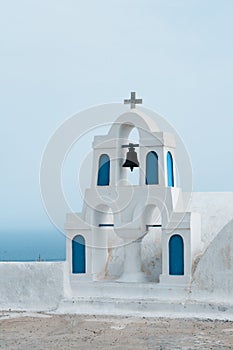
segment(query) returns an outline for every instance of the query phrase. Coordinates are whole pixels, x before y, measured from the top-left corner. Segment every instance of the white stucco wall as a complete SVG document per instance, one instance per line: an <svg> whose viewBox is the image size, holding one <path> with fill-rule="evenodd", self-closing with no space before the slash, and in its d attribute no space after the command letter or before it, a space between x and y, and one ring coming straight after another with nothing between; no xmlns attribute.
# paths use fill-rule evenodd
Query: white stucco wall
<svg viewBox="0 0 233 350"><path fill-rule="evenodd" d="M188 210L195 212L201 213L201 230L202 240L204 243L205 247L210 243L221 230L233 217L233 192L192 192L191 200L189 205Z"/></svg>
<svg viewBox="0 0 233 350"><path fill-rule="evenodd" d="M192 291L195 295L201 292L202 296L206 294L210 297L224 301L230 300L232 303L233 297L233 219L221 231L211 243L201 258L194 273L192 287Z"/></svg>
<svg viewBox="0 0 233 350"><path fill-rule="evenodd" d="M0 310L37 310L41 311L44 310L48 311L56 308L63 296L64 292L64 274L65 262L32 262L28 263L20 262L0 262Z"/></svg>

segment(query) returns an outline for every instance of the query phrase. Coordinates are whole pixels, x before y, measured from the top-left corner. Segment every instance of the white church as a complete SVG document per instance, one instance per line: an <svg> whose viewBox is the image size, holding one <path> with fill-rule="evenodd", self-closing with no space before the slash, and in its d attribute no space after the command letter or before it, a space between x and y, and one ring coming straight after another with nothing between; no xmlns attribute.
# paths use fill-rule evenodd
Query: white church
<svg viewBox="0 0 233 350"><path fill-rule="evenodd" d="M159 116L153 112L136 106L142 102L132 91L130 99L124 101L128 106L119 105L121 112L112 118L107 108L107 118L111 119L108 132L103 135L95 135L92 145L92 158L84 172L90 171L91 179L84 193L82 211L66 213L69 208L58 204L60 184L61 165L67 149L57 154L62 139L65 147L75 142L80 126L79 114L67 120L46 148L41 168L41 180L44 203L48 194L47 209L51 218L56 209L62 208L55 217L60 219L63 226L65 214L66 252L66 261L56 262L0 262L0 310L21 310L52 311L60 313L103 314L154 316L173 315L179 313L192 316L217 317L233 319L233 192L194 193L190 186L185 186L185 181L189 184L192 171L187 167L188 161L187 151L182 152L179 136L172 127L167 129L159 121ZM100 107L94 117L99 118ZM57 166L53 161L57 158Z"/></svg>
<svg viewBox="0 0 233 350"><path fill-rule="evenodd" d="M177 185L176 152L176 142L175 135L159 129L155 122L147 115L136 108L136 104L141 103L142 99L136 99L135 92L131 92L131 100L125 100L130 106L130 110L118 116L110 128L107 135L96 135L93 142L93 158L91 187L86 189L82 213L68 213L65 228L67 236L67 259L69 266L70 282L93 281L137 282L141 283L152 282L166 286L176 285L189 286L191 279L192 266L195 259L202 250L203 246L201 238L201 218L199 213L188 210L184 202L184 195L181 188ZM137 143L129 137L135 127L138 132L139 138ZM133 172L138 179L138 183L133 185L128 181Z"/></svg>

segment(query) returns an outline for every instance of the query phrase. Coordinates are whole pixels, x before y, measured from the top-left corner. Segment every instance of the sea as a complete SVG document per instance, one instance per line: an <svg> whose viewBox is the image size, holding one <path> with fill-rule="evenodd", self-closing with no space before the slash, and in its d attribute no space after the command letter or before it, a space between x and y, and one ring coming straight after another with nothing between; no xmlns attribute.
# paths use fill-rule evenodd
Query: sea
<svg viewBox="0 0 233 350"><path fill-rule="evenodd" d="M65 240L65 235L59 231L55 229L51 230L25 231L16 231L0 232L0 261L10 262L11 261L19 261L23 262L38 261L64 261L66 257Z"/></svg>

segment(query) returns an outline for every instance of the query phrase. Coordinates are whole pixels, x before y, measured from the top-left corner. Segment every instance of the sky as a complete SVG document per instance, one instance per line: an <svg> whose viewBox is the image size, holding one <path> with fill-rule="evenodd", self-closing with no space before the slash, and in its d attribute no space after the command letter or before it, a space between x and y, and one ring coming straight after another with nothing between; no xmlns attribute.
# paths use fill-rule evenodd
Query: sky
<svg viewBox="0 0 233 350"><path fill-rule="evenodd" d="M232 101L233 79L233 20L233 2L229 0L107 0L93 1L65 0L0 0L0 106L1 126L0 131L1 153L1 198L0 231L54 230L43 207L40 194L39 177L41 158L46 145L56 129L69 117L92 106L109 103L121 102L130 96L130 91L136 91L138 96L143 98L143 105L165 117L176 130L182 139L189 153L193 169L193 191L232 191L233 159L232 155L233 143L232 131L233 127L233 108Z"/></svg>

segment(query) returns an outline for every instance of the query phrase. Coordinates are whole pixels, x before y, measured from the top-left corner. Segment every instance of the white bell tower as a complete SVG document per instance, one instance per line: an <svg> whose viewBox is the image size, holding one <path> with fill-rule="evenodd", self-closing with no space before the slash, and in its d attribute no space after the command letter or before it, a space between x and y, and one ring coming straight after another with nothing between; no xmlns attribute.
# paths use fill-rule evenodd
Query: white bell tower
<svg viewBox="0 0 233 350"><path fill-rule="evenodd" d="M83 209L81 213L68 214L65 226L67 237L67 259L69 266L70 281L95 280L104 280L108 274L108 262L113 250L120 246L123 250L123 272L121 276L113 277L114 282L147 282L147 276L142 270L141 250L142 242L151 227L161 227L162 270L160 277L160 283L168 286L172 284L188 285L190 281L192 264L194 258L201 248L200 218L198 214L185 211L183 205L183 193L181 188L177 187L176 170L176 141L174 135L160 130L152 119L141 111L136 109L136 104L142 103L142 99L137 99L133 91L131 99L124 102L130 104L130 111L122 114L113 123L107 135L95 136L93 143L93 158L91 187L86 189ZM133 128L138 129L139 139L139 145L134 149L139 165L139 184L133 186L127 181L127 176L131 169L123 166L126 160L129 142L129 135Z"/></svg>

